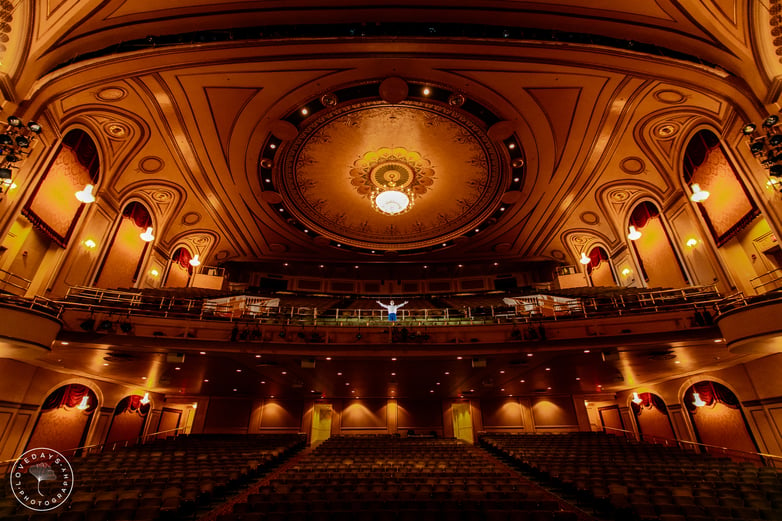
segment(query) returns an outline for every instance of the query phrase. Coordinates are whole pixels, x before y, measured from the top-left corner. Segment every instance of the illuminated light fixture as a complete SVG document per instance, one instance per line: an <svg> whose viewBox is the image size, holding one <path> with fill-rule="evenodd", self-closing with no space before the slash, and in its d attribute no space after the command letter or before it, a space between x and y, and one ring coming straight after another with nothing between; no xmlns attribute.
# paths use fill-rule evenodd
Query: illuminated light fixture
<svg viewBox="0 0 782 521"><path fill-rule="evenodd" d="M154 228L150 226L146 228L146 231L140 234L140 238L146 242L150 242L154 240L155 236L152 233L153 229Z"/></svg>
<svg viewBox="0 0 782 521"><path fill-rule="evenodd" d="M82 399L77 408L81 410L86 410L89 406L89 396L85 395Z"/></svg>
<svg viewBox="0 0 782 521"><path fill-rule="evenodd" d="M431 90L427 87L422 90L424 91L422 91L425 96L428 96L431 92Z"/></svg>
<svg viewBox="0 0 782 521"><path fill-rule="evenodd" d="M699 184L693 183L690 187L692 191L690 198L692 201L697 203L705 201L709 196L710 194L709 192L700 188Z"/></svg>
<svg viewBox="0 0 782 521"><path fill-rule="evenodd" d="M194 409L197 409L198 404L195 401L192 405L193 410Z"/></svg>
<svg viewBox="0 0 782 521"><path fill-rule="evenodd" d="M694 238L689 238L686 242L686 246L691 247L693 247L697 245L698 243L698 241Z"/></svg>
<svg viewBox="0 0 782 521"><path fill-rule="evenodd" d="M159 275L160 274L158 270L153 268L153 269L149 270L151 271L149 272L152 277L158 277Z"/></svg>
<svg viewBox="0 0 782 521"><path fill-rule="evenodd" d="M199 258L199 254L196 254L195 256L188 261L191 266L196 267L200 265L201 263Z"/></svg>
<svg viewBox="0 0 782 521"><path fill-rule="evenodd" d="M633 392L633 397L632 402L639 405L643 402L643 398L642 400L637 392Z"/></svg>
<svg viewBox="0 0 782 521"><path fill-rule="evenodd" d="M409 210L412 206L414 198L411 192L406 193L398 190L385 190L377 194L372 200L372 206L380 212L389 215L399 215Z"/></svg>
<svg viewBox="0 0 782 521"><path fill-rule="evenodd" d="M633 272L628 268L624 268L621 273L625 277L630 275Z"/></svg>
<svg viewBox="0 0 782 521"><path fill-rule="evenodd" d="M87 204L91 203L95 201L95 197L93 193L94 186L91 184L87 184L84 189L75 193L76 198L81 202Z"/></svg>
<svg viewBox="0 0 782 521"><path fill-rule="evenodd" d="M745 124L742 128L742 133L745 135L752 135L756 130L756 125L751 123L747 124Z"/></svg>
<svg viewBox="0 0 782 521"><path fill-rule="evenodd" d="M642 236L641 232L637 230L636 229L633 225L630 225L629 228L628 238L634 241L638 239Z"/></svg>
<svg viewBox="0 0 782 521"><path fill-rule="evenodd" d="M150 401L149 394L150 393L146 392L145 393L141 400L140 401L141 404L145 405L149 403Z"/></svg>
<svg viewBox="0 0 782 521"><path fill-rule="evenodd" d="M693 392L693 404L697 407L702 407L706 405L706 401L705 403L700 397L698 392Z"/></svg>
<svg viewBox="0 0 782 521"><path fill-rule="evenodd" d="M579 260L580 263L584 265L590 264L591 260L584 252L581 252L581 257Z"/></svg>
<svg viewBox="0 0 782 521"><path fill-rule="evenodd" d="M96 242L92 239L86 239L83 243L86 248L93 249L97 246Z"/></svg>
<svg viewBox="0 0 782 521"><path fill-rule="evenodd" d="M305 116L309 114L309 112L307 108L305 107L306 108L302 108L300 112L301 112L301 114Z"/></svg>

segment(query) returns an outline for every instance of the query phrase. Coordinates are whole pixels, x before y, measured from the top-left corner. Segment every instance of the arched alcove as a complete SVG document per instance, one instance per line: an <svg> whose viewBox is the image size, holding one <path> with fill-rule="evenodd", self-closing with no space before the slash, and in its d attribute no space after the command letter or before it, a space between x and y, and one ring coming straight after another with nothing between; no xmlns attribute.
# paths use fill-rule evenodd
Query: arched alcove
<svg viewBox="0 0 782 521"><path fill-rule="evenodd" d="M662 398L655 394L648 392L634 393L634 397L630 404L640 433L644 438L644 440L653 442L665 440L674 440L675 436L667 407Z"/></svg>
<svg viewBox="0 0 782 521"><path fill-rule="evenodd" d="M684 394L684 404L688 412L697 437L698 441L707 445L732 449L748 452L757 452L758 448L752 436L743 413L739 399L732 391L722 384L712 381L701 381L690 386Z"/></svg>
<svg viewBox="0 0 782 521"><path fill-rule="evenodd" d="M629 226L637 232L637 239L630 238L631 248L634 253L642 277L648 287L665 287L678 288L687 285L687 278L667 230L661 213L658 207L650 201L642 201L633 208L629 220Z"/></svg>
<svg viewBox="0 0 782 521"><path fill-rule="evenodd" d="M122 399L116 406L113 414L112 421L105 443L110 445L116 442L122 442L127 441L132 444L135 439L142 435L151 406L149 399L139 395L130 395Z"/></svg>
<svg viewBox="0 0 782 521"><path fill-rule="evenodd" d="M591 282L592 286L616 286L616 279L613 266L606 250L600 246L594 246L587 255L591 261L586 266L586 272Z"/></svg>
<svg viewBox="0 0 782 521"><path fill-rule="evenodd" d="M79 384L70 384L58 388L45 399L26 449L45 447L56 450L67 456L74 453L73 449L84 446L93 415L98 405L97 395L89 387Z"/></svg>
<svg viewBox="0 0 782 521"><path fill-rule="evenodd" d="M164 286L170 288L187 287L193 272L193 266L189 263L193 257L188 249L184 247L179 247L174 252L170 260L167 274Z"/></svg>
<svg viewBox="0 0 782 521"><path fill-rule="evenodd" d="M137 281L152 242L143 239L140 235L152 226L152 218L148 208L138 201L132 201L125 206L121 215L119 223L116 228L107 253L100 268L95 285L99 287L110 288L122 288L133 287Z"/></svg>

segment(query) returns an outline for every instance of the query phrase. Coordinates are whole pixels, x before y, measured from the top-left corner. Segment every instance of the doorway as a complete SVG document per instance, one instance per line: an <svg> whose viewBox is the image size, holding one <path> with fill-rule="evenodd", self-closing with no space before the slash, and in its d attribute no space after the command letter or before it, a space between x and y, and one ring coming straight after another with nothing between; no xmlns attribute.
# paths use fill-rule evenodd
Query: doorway
<svg viewBox="0 0 782 521"><path fill-rule="evenodd" d="M315 404L313 410L311 441L311 445L314 449L321 443L329 438L331 433L332 417L332 404Z"/></svg>
<svg viewBox="0 0 782 521"><path fill-rule="evenodd" d="M473 426L471 414L470 403L468 402L456 402L452 404L452 408L454 433L455 438L465 441L471 444L474 444L473 430Z"/></svg>

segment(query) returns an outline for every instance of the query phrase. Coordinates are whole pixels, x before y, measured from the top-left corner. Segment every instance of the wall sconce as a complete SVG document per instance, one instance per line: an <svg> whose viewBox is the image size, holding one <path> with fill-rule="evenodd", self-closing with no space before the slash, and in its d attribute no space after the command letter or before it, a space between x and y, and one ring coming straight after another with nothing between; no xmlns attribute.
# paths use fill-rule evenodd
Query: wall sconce
<svg viewBox="0 0 782 521"><path fill-rule="evenodd" d="M141 404L145 405L149 403L150 401L149 394L150 393L146 392L145 393L141 400L140 401Z"/></svg>
<svg viewBox="0 0 782 521"><path fill-rule="evenodd" d="M149 274L153 277L158 277L160 273L159 272L157 269L154 268L150 270Z"/></svg>
<svg viewBox="0 0 782 521"><path fill-rule="evenodd" d="M742 133L747 139L750 150L763 167L767 169L770 179L767 185L772 187L776 190L781 190L780 178L782 178L782 133L779 126L779 117L776 115L770 115L763 122L761 126L765 134L761 134L758 130L756 125L752 123L746 123L742 129Z"/></svg>
<svg viewBox="0 0 782 521"><path fill-rule="evenodd" d="M4 132L0 134L0 170L0 193L4 193L14 187L12 168L18 168L17 164L22 162L26 156L30 154L36 135L42 131L42 127L32 120L25 126L21 119L15 116L10 116L7 120L8 124Z"/></svg>
<svg viewBox="0 0 782 521"><path fill-rule="evenodd" d="M636 230L635 226L631 225L629 227L629 232L627 236L629 239L634 241L640 238L642 235L640 231Z"/></svg>
<svg viewBox="0 0 782 521"><path fill-rule="evenodd" d="M690 187L692 191L690 198L692 201L697 203L705 201L709 197L710 193L707 191L700 188L699 184L693 183Z"/></svg>
<svg viewBox="0 0 782 521"><path fill-rule="evenodd" d="M193 410L194 409L197 409L198 404L196 403L198 402L194 402L192 405Z"/></svg>
<svg viewBox="0 0 782 521"><path fill-rule="evenodd" d="M86 239L83 243L84 246L89 249L94 249L97 245L97 243L92 239Z"/></svg>
<svg viewBox="0 0 782 521"><path fill-rule="evenodd" d="M581 252L581 257L579 260L580 263L584 265L590 264L591 260L584 252Z"/></svg>
<svg viewBox="0 0 782 521"><path fill-rule="evenodd" d="M201 263L199 258L199 254L196 254L195 256L188 261L191 266L195 267L200 266Z"/></svg>
<svg viewBox="0 0 782 521"><path fill-rule="evenodd" d="M622 275L626 277L630 275L632 272L632 270L628 268L624 268L621 273Z"/></svg>
<svg viewBox="0 0 782 521"><path fill-rule="evenodd" d="M697 239L693 238L689 238L686 242L686 246L691 247L689 248L695 247L698 243Z"/></svg>
<svg viewBox="0 0 782 521"><path fill-rule="evenodd" d="M154 228L150 226L146 228L146 231L140 234L140 238L146 242L150 242L154 240L155 236L152 233L153 229Z"/></svg>
<svg viewBox="0 0 782 521"><path fill-rule="evenodd" d="M81 202L87 204L91 203L95 201L95 197L93 193L94 186L90 184L87 184L84 189L75 193L76 198Z"/></svg>
<svg viewBox="0 0 782 521"><path fill-rule="evenodd" d="M698 392L693 392L693 399L694 397L693 404L697 407L702 407L706 405L706 401L705 403L700 397Z"/></svg>
<svg viewBox="0 0 782 521"><path fill-rule="evenodd" d="M632 402L638 405L639 405L644 401L642 400L637 392L633 392L633 397Z"/></svg>
<svg viewBox="0 0 782 521"><path fill-rule="evenodd" d="M86 410L89 406L89 395L84 395L80 403L77 407L78 409L82 410Z"/></svg>

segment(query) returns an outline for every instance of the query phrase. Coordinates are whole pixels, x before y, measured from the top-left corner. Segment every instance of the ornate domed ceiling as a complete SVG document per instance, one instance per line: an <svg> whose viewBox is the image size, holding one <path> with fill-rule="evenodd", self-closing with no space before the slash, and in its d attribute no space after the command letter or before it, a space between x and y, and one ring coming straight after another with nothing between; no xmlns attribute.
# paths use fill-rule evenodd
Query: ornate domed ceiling
<svg viewBox="0 0 782 521"><path fill-rule="evenodd" d="M369 250L405 251L445 244L457 237L480 228L499 205L498 195L507 183L496 149L482 128L464 114L445 105L409 101L396 105L377 101L352 104L324 113L309 123L285 151L280 174L281 194L292 214L311 230L339 244ZM374 201L382 192L396 192L405 202L384 212Z"/></svg>

